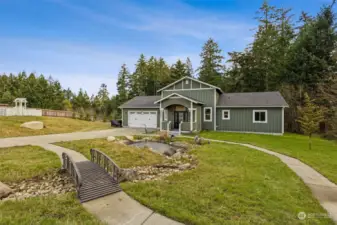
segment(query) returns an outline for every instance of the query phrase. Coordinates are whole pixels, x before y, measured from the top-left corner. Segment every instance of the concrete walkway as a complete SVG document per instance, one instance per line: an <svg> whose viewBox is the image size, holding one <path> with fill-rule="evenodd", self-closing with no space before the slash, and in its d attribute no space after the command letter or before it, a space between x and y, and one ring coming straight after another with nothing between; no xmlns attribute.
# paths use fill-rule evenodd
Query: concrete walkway
<svg viewBox="0 0 337 225"><path fill-rule="evenodd" d="M110 225L184 225L158 214L146 207L136 201L123 192L120 192L84 203L83 206L100 220ZM81 132L62 134L44 135L40 136L22 137L0 139L0 148L29 145L33 145L40 146L49 151L56 153L60 158L62 163L62 153L65 152L70 155L75 162L88 161L86 157L76 151L51 144L49 143L64 141L87 139L103 138L109 136L118 136L133 135L141 133L144 129L135 129L121 128L119 129L115 129L99 131Z"/></svg>
<svg viewBox="0 0 337 225"><path fill-rule="evenodd" d="M332 219L337 225L337 185L328 180L328 179L309 166L301 162L300 160L278 153L259 147L252 145L233 142L216 140L210 139L206 139L212 142L216 142L230 144L239 145L243 146L266 153L277 157L299 176L303 181L311 190L314 197L319 201L322 206L328 213ZM192 138L187 136L183 136L187 138ZM308 213L315 213L313 212L305 212Z"/></svg>

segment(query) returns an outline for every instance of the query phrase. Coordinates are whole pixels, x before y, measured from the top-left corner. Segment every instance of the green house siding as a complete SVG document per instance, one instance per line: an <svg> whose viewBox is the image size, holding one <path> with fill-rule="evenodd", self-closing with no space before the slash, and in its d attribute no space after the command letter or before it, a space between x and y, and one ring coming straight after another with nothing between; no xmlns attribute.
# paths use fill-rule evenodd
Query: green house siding
<svg viewBox="0 0 337 225"><path fill-rule="evenodd" d="M126 127L128 126L128 112L131 111L146 111L144 112L151 111L156 111L157 113L157 126L159 129L160 123L160 116L159 116L160 114L159 109L153 108L153 109L131 108L129 109L123 109L123 126Z"/></svg>
<svg viewBox="0 0 337 225"><path fill-rule="evenodd" d="M222 131L245 132L249 132L272 133L282 133L282 108L217 108L217 130ZM267 110L267 123L253 123L253 110ZM230 120L222 120L222 110L230 110Z"/></svg>
<svg viewBox="0 0 337 225"><path fill-rule="evenodd" d="M203 103L202 107L200 107L197 114L200 119L198 122L201 124L197 126L201 128L198 130L214 130L214 123L215 119L214 117L216 100L214 100L216 93L215 89L205 89L201 90L167 90L163 91L163 97L165 97L173 93L177 93L190 98L194 99ZM212 121L210 122L205 122L203 119L203 108L206 107L212 107ZM166 100L162 103L166 104ZM164 107L163 104L162 107ZM188 108L190 107L189 105Z"/></svg>

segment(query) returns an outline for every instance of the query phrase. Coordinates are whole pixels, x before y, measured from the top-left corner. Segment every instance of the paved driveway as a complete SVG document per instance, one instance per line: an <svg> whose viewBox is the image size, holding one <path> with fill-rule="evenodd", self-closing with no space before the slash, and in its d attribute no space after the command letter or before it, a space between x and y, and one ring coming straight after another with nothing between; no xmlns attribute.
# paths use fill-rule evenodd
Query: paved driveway
<svg viewBox="0 0 337 225"><path fill-rule="evenodd" d="M4 138L0 138L0 148L17 146L34 145L40 145L57 142L64 141L69 141L85 139L89 139L104 138L110 136L116 136L133 135L142 133L145 129L122 128L114 128L116 129L102 130L97 131L79 132L70 133L56 134L46 135L32 136L22 137Z"/></svg>

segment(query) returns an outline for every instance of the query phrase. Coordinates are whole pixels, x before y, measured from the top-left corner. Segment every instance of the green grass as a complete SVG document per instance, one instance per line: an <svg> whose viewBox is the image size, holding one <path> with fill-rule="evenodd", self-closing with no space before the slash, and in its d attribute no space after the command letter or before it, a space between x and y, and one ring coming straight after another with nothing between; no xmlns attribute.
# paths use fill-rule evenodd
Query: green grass
<svg viewBox="0 0 337 225"><path fill-rule="evenodd" d="M12 225L23 224L21 225L35 224L72 225L80 225L84 224L89 225L96 225L103 224L90 214L81 206L76 198L74 192L62 195L53 195L45 197L36 197L18 201L7 201L0 203L0 224L7 225Z"/></svg>
<svg viewBox="0 0 337 225"><path fill-rule="evenodd" d="M218 225L229 224L292 224L334 224L330 219L308 219L301 222L297 217L298 212L327 213L312 196L310 191L298 177L284 164L275 157L241 146L214 143L200 147L192 152L197 158L199 163L196 169L179 174L175 174L160 181L132 183L123 183L122 186L125 191L143 204L167 216L187 224L203 225L208 224Z"/></svg>
<svg viewBox="0 0 337 225"><path fill-rule="evenodd" d="M308 137L302 135L292 134L286 134L281 136L250 134L229 133L221 132L202 132L200 136L212 139L224 140L243 143L247 143L261 147L293 157L298 159L312 167L333 182L337 184L337 143L335 142L315 137L313 139L312 149L309 151L308 144Z"/></svg>
<svg viewBox="0 0 337 225"><path fill-rule="evenodd" d="M16 181L44 174L55 170L61 167L60 159L55 153L47 151L40 147L34 146L26 146L22 147L0 148L0 181L5 182L12 181Z"/></svg>
<svg viewBox="0 0 337 225"><path fill-rule="evenodd" d="M111 128L109 123L98 122L94 122L72 119L73 118L50 117L24 117L18 116L16 117L0 117L0 138L10 137L27 136L40 135L49 134L64 133L82 131L98 130L109 129ZM30 121L43 121L46 128L39 130L33 130L26 128L22 128L19 126L23 123Z"/></svg>
<svg viewBox="0 0 337 225"><path fill-rule="evenodd" d="M122 168L128 168L136 166L143 166L157 164L162 163L166 158L158 154L154 153L147 149L141 149L134 147L118 144L113 142L109 142L105 139L92 139L90 140L83 140L67 142L63 142L55 143L57 145L74 150L81 153L89 159L90 159L90 149L94 148L103 152L109 156L113 160Z"/></svg>

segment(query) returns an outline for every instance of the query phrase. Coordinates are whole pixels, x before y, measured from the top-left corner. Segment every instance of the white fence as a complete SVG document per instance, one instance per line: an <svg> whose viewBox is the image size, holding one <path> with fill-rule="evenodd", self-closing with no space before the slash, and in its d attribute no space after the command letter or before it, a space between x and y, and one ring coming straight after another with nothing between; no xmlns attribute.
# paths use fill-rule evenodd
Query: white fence
<svg viewBox="0 0 337 225"><path fill-rule="evenodd" d="M16 107L0 107L0 116L42 116L42 110L38 109L30 108L24 109L26 108Z"/></svg>

